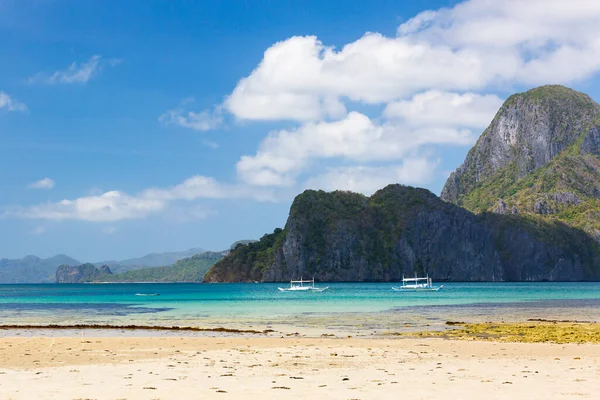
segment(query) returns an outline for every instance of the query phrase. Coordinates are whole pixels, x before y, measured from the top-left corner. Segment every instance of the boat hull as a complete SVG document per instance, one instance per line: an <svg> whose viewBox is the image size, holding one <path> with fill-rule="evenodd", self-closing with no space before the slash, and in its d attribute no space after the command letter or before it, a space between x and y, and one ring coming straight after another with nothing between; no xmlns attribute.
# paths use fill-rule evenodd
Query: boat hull
<svg viewBox="0 0 600 400"><path fill-rule="evenodd" d="M442 286L438 287L420 288L410 288L396 287L392 287L392 290L398 292L436 292L442 289L444 287Z"/></svg>
<svg viewBox="0 0 600 400"><path fill-rule="evenodd" d="M313 287L307 288L283 288L279 287L278 290L282 292L320 292L324 291L328 289L328 287L320 288L311 288Z"/></svg>

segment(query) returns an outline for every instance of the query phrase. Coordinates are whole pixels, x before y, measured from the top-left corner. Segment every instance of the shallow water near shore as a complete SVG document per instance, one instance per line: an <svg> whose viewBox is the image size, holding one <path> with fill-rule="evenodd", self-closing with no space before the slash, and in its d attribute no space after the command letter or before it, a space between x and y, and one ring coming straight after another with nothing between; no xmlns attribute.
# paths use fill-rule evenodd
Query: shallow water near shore
<svg viewBox="0 0 600 400"><path fill-rule="evenodd" d="M536 283L444 283L444 287L440 292L398 293L391 290L392 283L321 283L317 286L329 286L329 290L321 293L282 293L276 289L283 284L73 284L0 285L0 324L92 324L184 326L257 328L274 327L289 331L296 329L311 332L330 332L360 335L398 331L433 329L443 329L447 320L486 321L519 321L534 318L600 321L600 283L568 283L540 282Z"/></svg>

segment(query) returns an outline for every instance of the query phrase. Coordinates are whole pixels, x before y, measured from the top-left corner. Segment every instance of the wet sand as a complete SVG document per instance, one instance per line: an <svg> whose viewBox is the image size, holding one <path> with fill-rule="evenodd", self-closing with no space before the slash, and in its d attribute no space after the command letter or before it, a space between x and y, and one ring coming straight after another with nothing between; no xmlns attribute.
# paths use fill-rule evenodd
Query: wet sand
<svg viewBox="0 0 600 400"><path fill-rule="evenodd" d="M320 338L274 337L250 335L242 337L95 337L71 335L48 337L0 337L0 399L183 399L208 398L255 399L274 398L387 399L409 398L426 399L448 398L453 399L594 399L600 392L600 345L587 344L509 343L460 340L395 338Z"/></svg>

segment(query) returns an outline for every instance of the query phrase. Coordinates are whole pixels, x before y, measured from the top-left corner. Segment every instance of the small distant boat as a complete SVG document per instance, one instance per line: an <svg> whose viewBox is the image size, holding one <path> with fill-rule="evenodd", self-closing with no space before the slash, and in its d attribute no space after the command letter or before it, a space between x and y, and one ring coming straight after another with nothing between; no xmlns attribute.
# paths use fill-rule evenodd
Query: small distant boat
<svg viewBox="0 0 600 400"><path fill-rule="evenodd" d="M443 288L443 285L439 286L433 286L431 278L427 275L427 277L419 277L418 278L416 274L414 278L402 278L402 286L392 287L392 290L400 292L430 291L438 291Z"/></svg>
<svg viewBox="0 0 600 400"><path fill-rule="evenodd" d="M160 296L160 293L136 293L135 296Z"/></svg>
<svg viewBox="0 0 600 400"><path fill-rule="evenodd" d="M284 292L290 292L294 291L305 292L321 292L328 289L328 286L321 288L315 287L314 282L314 278L311 280L302 280L302 278L299 280L290 280L290 287L283 288L279 287L278 290ZM306 283L309 285L304 285Z"/></svg>

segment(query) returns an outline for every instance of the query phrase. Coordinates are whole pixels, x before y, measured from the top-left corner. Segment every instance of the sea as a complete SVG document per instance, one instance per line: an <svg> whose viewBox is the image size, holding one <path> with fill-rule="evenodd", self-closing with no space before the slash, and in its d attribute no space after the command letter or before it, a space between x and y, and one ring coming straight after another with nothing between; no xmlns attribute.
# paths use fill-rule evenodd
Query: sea
<svg viewBox="0 0 600 400"><path fill-rule="evenodd" d="M523 283L443 283L443 289L437 292L398 293L391 290L392 283L319 283L318 286L329 286L328 290L318 293L280 292L277 288L285 284L258 283L254 284L197 284L175 283L151 284L20 284L0 285L0 325L68 325L83 324L161 326L188 326L205 328L260 329L273 329L283 332L301 331L316 335L383 335L398 332L445 329L447 321L487 322L514 322L535 319L591 321L600 322L600 283L527 282ZM0 335L8 334L1 329Z"/></svg>

